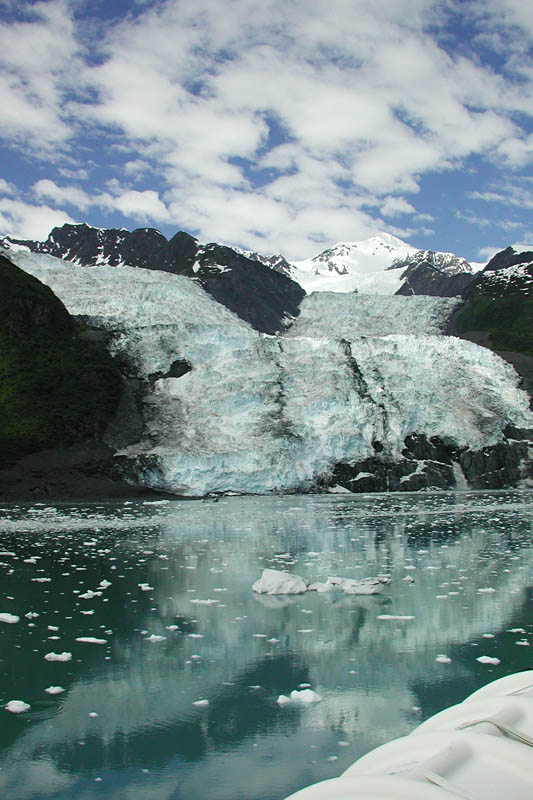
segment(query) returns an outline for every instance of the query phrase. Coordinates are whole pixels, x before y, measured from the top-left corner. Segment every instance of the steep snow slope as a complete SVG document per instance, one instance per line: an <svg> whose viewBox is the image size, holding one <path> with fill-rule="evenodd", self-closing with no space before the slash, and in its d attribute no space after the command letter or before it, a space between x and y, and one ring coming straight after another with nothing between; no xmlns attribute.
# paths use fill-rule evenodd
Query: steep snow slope
<svg viewBox="0 0 533 800"><path fill-rule="evenodd" d="M356 291L379 294L394 294L401 286L401 273L387 271L395 260L405 258L417 249L390 234L382 233L380 235L358 242L341 242L310 259L294 262L292 276L307 292L322 291L351 292Z"/></svg>
<svg viewBox="0 0 533 800"><path fill-rule="evenodd" d="M158 378L147 400L146 427L142 441L122 452L129 461L132 476L150 486L190 495L227 490L258 492L311 488L339 462L353 463L374 455L377 440L391 458L399 456L409 433L443 437L461 446L477 448L498 442L507 423L533 428L526 395L518 389L515 371L488 350L458 339L432 335L440 326L449 300L436 302L435 298L389 298L385 316L392 313L393 325L381 326L369 300L350 305L350 298L342 298L344 309L341 317L336 295L326 295L305 307L299 336L297 326L286 336L267 336L252 329L185 277L130 267L81 268L49 256L20 252L12 257L23 268L52 287L71 313L87 315L113 332L111 350L128 358L143 377L168 371L175 359L187 359L193 370L179 378ZM313 308L321 319L311 337ZM393 327L395 335L379 335Z"/></svg>

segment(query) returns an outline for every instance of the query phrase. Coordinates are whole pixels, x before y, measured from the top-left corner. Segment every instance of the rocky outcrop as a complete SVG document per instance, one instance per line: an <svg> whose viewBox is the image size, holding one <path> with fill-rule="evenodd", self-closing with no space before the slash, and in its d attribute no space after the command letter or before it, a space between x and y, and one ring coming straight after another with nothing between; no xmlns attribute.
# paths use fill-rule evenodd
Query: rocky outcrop
<svg viewBox="0 0 533 800"><path fill-rule="evenodd" d="M402 278L404 282L396 294L405 296L414 295L425 295L445 297L452 297L461 295L474 279L474 273L467 261L452 254L426 250L420 250L405 258L394 261L390 269L403 269Z"/></svg>
<svg viewBox="0 0 533 800"><path fill-rule="evenodd" d="M402 491L417 491L429 489L500 489L513 487L533 481L533 430L518 429L509 425L505 430L501 441L478 451L459 447L436 436L429 439L423 435L413 435L406 437L401 459L390 457L383 453L380 443L375 443L376 455L356 464L337 463L332 474L320 482L320 489L339 485L355 493Z"/></svg>
<svg viewBox="0 0 533 800"><path fill-rule="evenodd" d="M305 295L303 289L283 272L228 247L214 243L203 245L194 237L182 231L168 240L157 230L150 228L137 229L131 232L125 229L99 229L86 225L65 224L52 230L46 241L14 240L7 237L5 242L24 246L37 253L46 253L86 267L102 265L117 266L121 264L184 275L198 282L209 294L259 331L272 334L281 330L287 320L297 315L300 302Z"/></svg>

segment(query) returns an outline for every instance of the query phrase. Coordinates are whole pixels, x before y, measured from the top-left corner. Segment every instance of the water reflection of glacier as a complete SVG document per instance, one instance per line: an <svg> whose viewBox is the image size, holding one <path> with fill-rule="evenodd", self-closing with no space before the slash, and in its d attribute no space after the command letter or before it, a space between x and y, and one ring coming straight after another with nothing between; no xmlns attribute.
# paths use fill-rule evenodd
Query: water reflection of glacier
<svg viewBox="0 0 533 800"><path fill-rule="evenodd" d="M14 614L36 609L31 647L25 622L1 631L3 642L25 647L18 687L36 719L12 732L5 745L0 791L13 798L40 796L17 788L30 766L59 797L92 796L93 788L79 788L80 778L137 767L133 785L141 785L140 766L159 770L156 797L181 797L165 770L177 770L190 798L203 796L197 765L213 778L209 797L263 797L244 790L245 779L232 774L230 763L252 764L264 749L278 753L272 779L280 797L300 784L338 773L343 763L388 739L408 732L423 717L465 694L464 685L485 682L496 676L474 660L484 652L502 657L501 673L514 671L527 650L513 645L519 637L505 632L520 620L532 581L531 492L479 495L375 496L371 498L307 497L228 498L217 503L184 502L66 507L4 508L4 543L18 558L4 557L7 584L0 594L14 596ZM386 572L392 579L384 594L375 598L311 593L295 598L256 598L249 587L266 566L287 569L316 580L331 574L358 577ZM55 665L57 679L68 692L43 706L42 655L53 647L46 636L48 596L63 636L58 646L75 654L71 666ZM279 709L276 697L308 682L324 696L323 702L309 709ZM113 581L106 594L89 602L95 617L80 614L86 608L73 592L96 587L103 577ZM75 637L101 634L103 627L110 632L106 648L76 644ZM309 759L311 742L315 745L305 781L293 761ZM350 742L333 763L326 759L337 740ZM439 652L453 657L449 666L434 661ZM210 700L207 709L196 709L192 703L202 697ZM383 614L415 617L410 620L376 619ZM49 585L31 582L38 575L52 576ZM13 699L3 676L2 700ZM5 648L0 673L11 652ZM167 638L150 643L151 634Z"/></svg>

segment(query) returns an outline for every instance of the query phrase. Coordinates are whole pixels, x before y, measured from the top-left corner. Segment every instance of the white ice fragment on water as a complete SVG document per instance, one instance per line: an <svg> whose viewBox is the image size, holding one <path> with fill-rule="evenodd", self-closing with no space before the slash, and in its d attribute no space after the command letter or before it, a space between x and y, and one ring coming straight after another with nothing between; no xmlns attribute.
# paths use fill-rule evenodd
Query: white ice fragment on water
<svg viewBox="0 0 533 800"><path fill-rule="evenodd" d="M80 600L81 599L91 599L98 596L101 596L102 592L100 591L94 591L89 589L84 593L79 595Z"/></svg>
<svg viewBox="0 0 533 800"><path fill-rule="evenodd" d="M31 612L27 612L24 616L28 619L31 619L39 617L39 613L30 611Z"/></svg>
<svg viewBox="0 0 533 800"><path fill-rule="evenodd" d="M30 579L32 580L30 581L42 583L48 582L51 582L52 579L49 577L35 577Z"/></svg>
<svg viewBox="0 0 533 800"><path fill-rule="evenodd" d="M414 582L414 578L412 576L408 575L401 580L404 582L412 583Z"/></svg>
<svg viewBox="0 0 533 800"><path fill-rule="evenodd" d="M81 613L83 615L94 615L95 611L93 610L81 610L80 614Z"/></svg>
<svg viewBox="0 0 533 800"><path fill-rule="evenodd" d="M5 709L10 712L17 714L22 713L30 709L32 707L23 701L19 700L11 700L6 704Z"/></svg>
<svg viewBox="0 0 533 800"><path fill-rule="evenodd" d="M331 582L329 578L324 582L317 582L313 583L308 586L308 591L315 591L318 593L322 593L332 591L335 587Z"/></svg>
<svg viewBox="0 0 533 800"><path fill-rule="evenodd" d="M210 704L208 699L202 699L200 700L192 702L194 706L199 707L206 707Z"/></svg>
<svg viewBox="0 0 533 800"><path fill-rule="evenodd" d="M335 494L353 494L350 490L338 484L336 485L328 488L328 493Z"/></svg>
<svg viewBox="0 0 533 800"><path fill-rule="evenodd" d="M280 695L277 700L278 705L283 706L291 703L291 699L288 696L284 695Z"/></svg>
<svg viewBox="0 0 533 800"><path fill-rule="evenodd" d="M487 639L491 639L495 638L495 636L494 634L486 633L482 635L482 637Z"/></svg>
<svg viewBox="0 0 533 800"><path fill-rule="evenodd" d="M76 637L75 641L83 643L97 644L101 645L102 644L106 644L108 639L104 639L92 637Z"/></svg>
<svg viewBox="0 0 533 800"><path fill-rule="evenodd" d="M300 633L305 634L313 632L314 629L298 629L297 632Z"/></svg>
<svg viewBox="0 0 533 800"><path fill-rule="evenodd" d="M519 640L515 641L515 645L520 646L530 646L530 642L528 640L524 639L521 639L523 640Z"/></svg>
<svg viewBox="0 0 533 800"><path fill-rule="evenodd" d="M59 627L58 626L48 625L47 628L48 630L53 631L58 631L59 629Z"/></svg>
<svg viewBox="0 0 533 800"><path fill-rule="evenodd" d="M50 652L44 656L44 659L51 662L53 661L62 662L66 662L72 660L72 653L68 652L63 652L58 654L53 652Z"/></svg>
<svg viewBox="0 0 533 800"><path fill-rule="evenodd" d="M515 628L511 629L507 629L507 633L508 632L516 634L526 634L526 630L522 628Z"/></svg>
<svg viewBox="0 0 533 800"><path fill-rule="evenodd" d="M145 639L147 640L145 641L149 641L153 643L160 642L166 640L166 637L161 635L153 634Z"/></svg>
<svg viewBox="0 0 533 800"><path fill-rule="evenodd" d="M268 638L267 642L272 644L280 642L278 641L280 640L274 637L269 639Z"/></svg>
<svg viewBox="0 0 533 800"><path fill-rule="evenodd" d="M4 622L10 624L14 624L19 622L21 617L5 612L7 613L0 613L0 622Z"/></svg>
<svg viewBox="0 0 533 800"><path fill-rule="evenodd" d="M98 717L100 715L96 712L90 712L89 715L89 717L94 718Z"/></svg>
<svg viewBox="0 0 533 800"><path fill-rule="evenodd" d="M297 575L282 571L270 569L264 569L261 578L253 584L252 590L257 593L276 594L297 594L304 593L307 589L307 585L303 578Z"/></svg>
<svg viewBox="0 0 533 800"><path fill-rule="evenodd" d="M483 664L499 665L501 663L499 658L493 657L485 656L481 656L476 658L477 661Z"/></svg>
<svg viewBox="0 0 533 800"><path fill-rule="evenodd" d="M51 687L47 687L44 691L51 695L54 695L59 694L64 692L65 690L63 687L59 686L49 686Z"/></svg>
<svg viewBox="0 0 533 800"><path fill-rule="evenodd" d="M444 654L439 654L436 658L435 660L439 663L447 664L451 663L452 659L446 655Z"/></svg>
<svg viewBox="0 0 533 800"><path fill-rule="evenodd" d="M298 689L303 689L312 687L310 683L301 683L298 685Z"/></svg>
<svg viewBox="0 0 533 800"><path fill-rule="evenodd" d="M377 620L395 620L406 621L415 619L414 615L395 615L384 614L377 616Z"/></svg>
<svg viewBox="0 0 533 800"><path fill-rule="evenodd" d="M390 581L387 579L369 577L358 580L331 576L327 579L334 587L338 587L344 592L348 594L363 595L373 594L382 592L385 584Z"/></svg>
<svg viewBox="0 0 533 800"><path fill-rule="evenodd" d="M494 588L490 587L483 587L485 588L480 588L476 591L480 594L484 594L493 593L496 591Z"/></svg>
<svg viewBox="0 0 533 800"><path fill-rule="evenodd" d="M166 629L170 631L175 631L179 629L179 626L175 625L176 624L172 624L168 626L166 626Z"/></svg>
<svg viewBox="0 0 533 800"><path fill-rule="evenodd" d="M310 689L304 689L302 690L293 690L290 695L291 701L305 704L319 702L323 700L322 696Z"/></svg>
<svg viewBox="0 0 533 800"><path fill-rule="evenodd" d="M190 638L198 639L200 638L204 638L204 636L203 634L195 633L192 633L188 634L189 639Z"/></svg>
<svg viewBox="0 0 533 800"><path fill-rule="evenodd" d="M100 582L99 587L105 590L107 588L111 585L111 582L105 579L104 579Z"/></svg>
<svg viewBox="0 0 533 800"><path fill-rule="evenodd" d="M152 591L155 589L147 583L139 583L138 585L141 590L144 591Z"/></svg>

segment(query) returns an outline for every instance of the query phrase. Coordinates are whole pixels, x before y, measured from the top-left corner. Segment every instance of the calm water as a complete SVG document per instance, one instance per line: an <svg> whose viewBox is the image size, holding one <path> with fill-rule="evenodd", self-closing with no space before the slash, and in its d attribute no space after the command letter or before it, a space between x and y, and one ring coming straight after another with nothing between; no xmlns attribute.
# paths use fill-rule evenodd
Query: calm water
<svg viewBox="0 0 533 800"><path fill-rule="evenodd" d="M532 665L533 606L532 491L479 494L228 498L215 502L135 502L45 506L4 506L0 511L0 613L20 616L18 623L0 622L0 797L12 800L31 798L148 800L277 800L313 781L335 776L366 751L392 738L409 733L419 722L495 678ZM257 597L250 589L264 567L283 568L320 581L330 575L357 577L387 573L393 578L382 595L369 597L311 593L297 597ZM308 684L324 698L310 707L279 706L276 699L303 684ZM30 704L30 710L16 716L2 708L14 698ZM72 653L69 661L46 661L49 653ZM501 659L499 667L477 662L482 654ZM59 695L44 692L51 685L65 688ZM413 617L409 619L377 619L381 615ZM435 661L445 654L451 663Z"/></svg>

